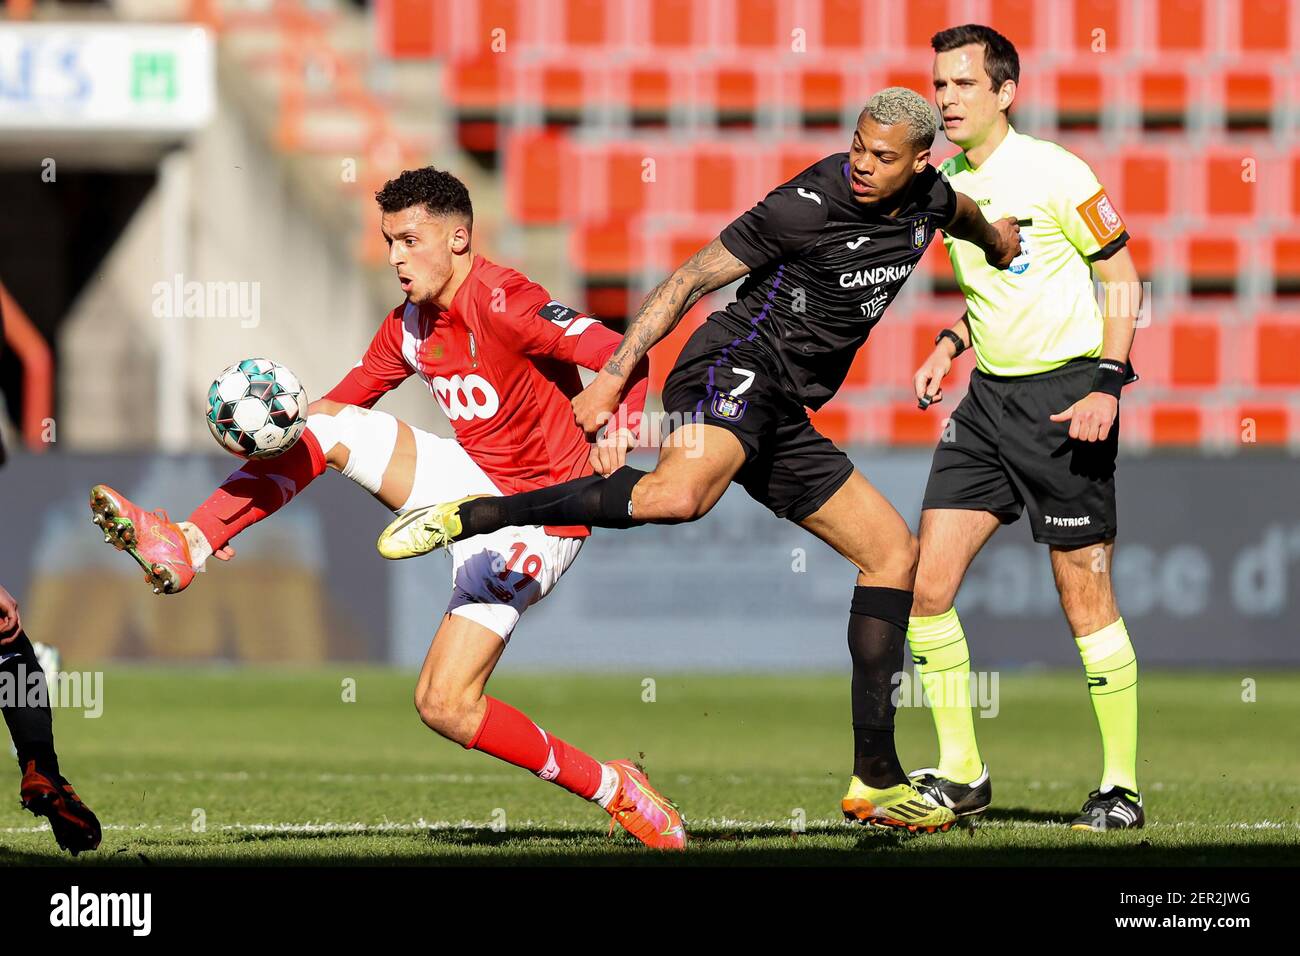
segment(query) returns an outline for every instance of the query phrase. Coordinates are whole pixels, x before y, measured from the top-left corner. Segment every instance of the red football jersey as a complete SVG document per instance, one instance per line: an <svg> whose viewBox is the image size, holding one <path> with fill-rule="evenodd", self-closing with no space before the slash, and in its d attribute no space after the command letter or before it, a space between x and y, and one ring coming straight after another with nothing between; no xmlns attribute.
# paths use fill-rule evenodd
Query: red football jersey
<svg viewBox="0 0 1300 956"><path fill-rule="evenodd" d="M576 365L599 371L620 344L621 337L595 319L554 301L544 288L516 271L475 255L469 272L447 310L405 303L386 316L362 359L325 398L368 408L412 374L420 375L448 417L460 444L505 495L532 490L591 474L588 441L574 420L570 399L583 389ZM636 426L643 411L647 387L645 361L637 370L618 416ZM577 538L589 534L587 526L547 527L549 533Z"/></svg>

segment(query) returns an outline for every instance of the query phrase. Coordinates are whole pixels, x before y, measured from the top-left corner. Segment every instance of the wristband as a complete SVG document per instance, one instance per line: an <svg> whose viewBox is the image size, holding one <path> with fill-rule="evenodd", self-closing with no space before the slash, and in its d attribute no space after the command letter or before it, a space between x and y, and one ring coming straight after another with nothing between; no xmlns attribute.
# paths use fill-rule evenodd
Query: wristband
<svg viewBox="0 0 1300 956"><path fill-rule="evenodd" d="M934 344L937 346L940 342L946 338L951 340L955 346L954 358L960 355L967 347L959 335L949 328L945 328L936 336Z"/></svg>
<svg viewBox="0 0 1300 956"><path fill-rule="evenodd" d="M1129 376L1127 365L1110 359L1101 359L1098 363L1093 379L1091 391L1104 393L1120 400L1122 388Z"/></svg>

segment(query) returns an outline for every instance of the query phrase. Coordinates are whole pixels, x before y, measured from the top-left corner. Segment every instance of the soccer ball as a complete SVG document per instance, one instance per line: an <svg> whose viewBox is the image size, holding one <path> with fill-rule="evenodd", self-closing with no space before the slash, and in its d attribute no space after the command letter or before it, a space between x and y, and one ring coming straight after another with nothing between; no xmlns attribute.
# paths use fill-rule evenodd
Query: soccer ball
<svg viewBox="0 0 1300 956"><path fill-rule="evenodd" d="M242 458L261 459L274 457L288 450L298 439L306 426L308 399L297 377L286 367L265 358L249 358L230 366L219 375L208 390L207 424L214 437L227 450Z"/></svg>

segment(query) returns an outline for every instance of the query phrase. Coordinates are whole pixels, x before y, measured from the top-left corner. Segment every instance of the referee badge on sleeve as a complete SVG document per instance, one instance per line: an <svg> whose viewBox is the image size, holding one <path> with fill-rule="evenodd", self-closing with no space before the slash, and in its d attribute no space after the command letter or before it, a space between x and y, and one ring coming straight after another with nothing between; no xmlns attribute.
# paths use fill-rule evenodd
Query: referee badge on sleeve
<svg viewBox="0 0 1300 956"><path fill-rule="evenodd" d="M1098 243L1103 246L1115 239L1124 231L1124 223L1103 189L1075 208Z"/></svg>

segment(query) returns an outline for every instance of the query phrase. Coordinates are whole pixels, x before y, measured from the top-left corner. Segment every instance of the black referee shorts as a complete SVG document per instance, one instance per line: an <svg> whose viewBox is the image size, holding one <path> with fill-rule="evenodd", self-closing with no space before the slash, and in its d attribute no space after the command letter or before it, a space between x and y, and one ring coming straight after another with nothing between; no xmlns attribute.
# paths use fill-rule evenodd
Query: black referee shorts
<svg viewBox="0 0 1300 956"><path fill-rule="evenodd" d="M846 455L812 426L806 410L768 355L753 344L711 320L704 323L687 342L666 381L662 398L672 426L696 422L725 428L737 437L746 451L746 462L734 480L753 498L778 516L798 523L816 512L848 479L855 468Z"/></svg>
<svg viewBox="0 0 1300 956"><path fill-rule="evenodd" d="M1115 466L1119 427L1118 418L1104 442L1085 442L1069 439L1069 423L1048 420L1089 393L1097 360L1084 358L1038 375L1006 378L973 371L968 392L956 409L935 453L921 509L958 509L988 511L1007 523L1014 522L1028 505L1033 537L1037 542L1068 548L1084 546L1113 538L1116 532Z"/></svg>

